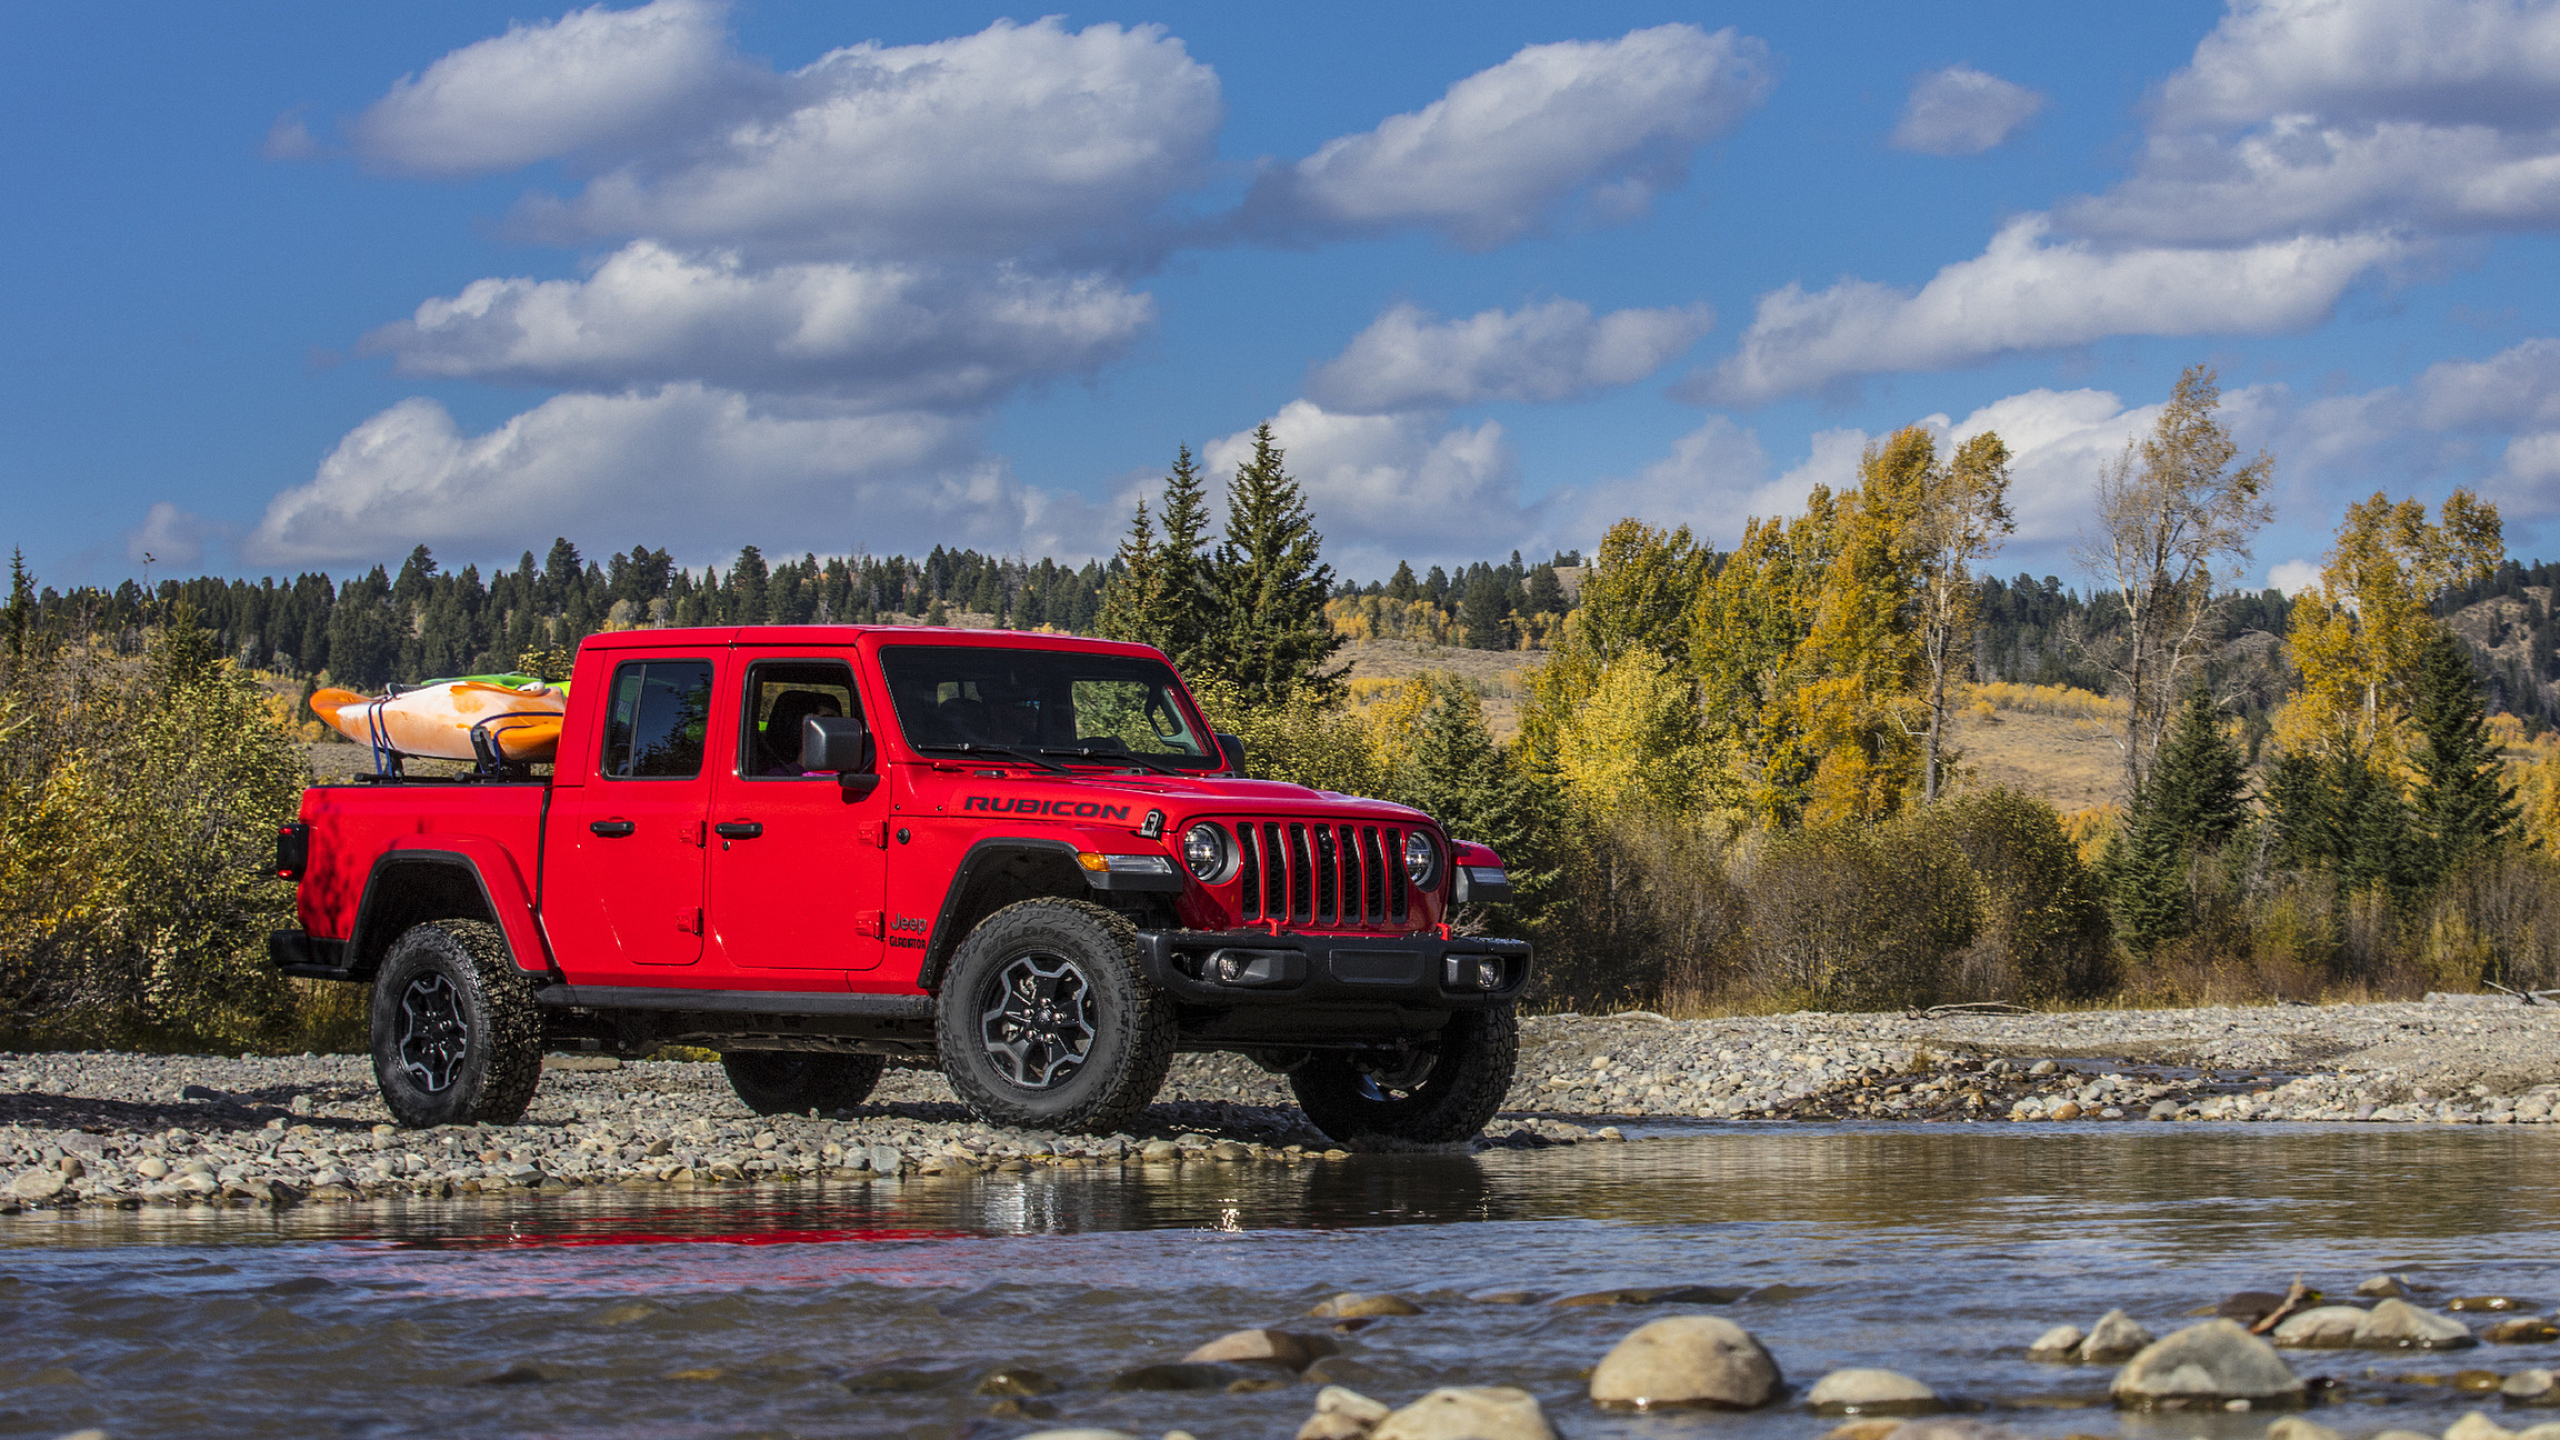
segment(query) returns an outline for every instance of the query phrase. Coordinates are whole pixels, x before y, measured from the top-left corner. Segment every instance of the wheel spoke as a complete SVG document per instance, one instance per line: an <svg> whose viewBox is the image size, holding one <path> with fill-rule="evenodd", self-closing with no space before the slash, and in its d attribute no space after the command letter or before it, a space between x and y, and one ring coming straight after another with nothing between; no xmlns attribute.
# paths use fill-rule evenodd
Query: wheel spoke
<svg viewBox="0 0 2560 1440"><path fill-rule="evenodd" d="M979 1022L982 1047L1009 1084L1028 1090L1048 1089L1065 1082L1081 1068L1095 1038L1092 986L1075 963L1063 957L1035 952L1009 960L991 977L982 993Z"/></svg>
<svg viewBox="0 0 2560 1440"><path fill-rule="evenodd" d="M414 978L404 990L399 1005L401 1021L397 1050L401 1068L429 1093L441 1093L455 1082L469 1054L470 1036L457 991L443 975L431 973Z"/></svg>

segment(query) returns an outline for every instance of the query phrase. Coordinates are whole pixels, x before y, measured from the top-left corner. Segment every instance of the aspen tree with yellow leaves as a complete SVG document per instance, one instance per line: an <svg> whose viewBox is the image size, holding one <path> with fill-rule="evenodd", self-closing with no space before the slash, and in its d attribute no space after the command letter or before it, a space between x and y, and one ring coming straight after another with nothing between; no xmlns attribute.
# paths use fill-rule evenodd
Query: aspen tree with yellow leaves
<svg viewBox="0 0 2560 1440"><path fill-rule="evenodd" d="M2410 712L2413 686L2429 639L2441 628L2431 611L2436 598L2449 588L2487 574L2504 558L2503 527L2497 508L2458 488L2446 498L2432 522L2423 504L2413 499L2393 502L2382 491L2349 507L2315 588L2295 601L2291 627L2292 653L2303 682L2281 736L2295 749L2344 742L2361 749L2380 744L2396 749Z"/></svg>

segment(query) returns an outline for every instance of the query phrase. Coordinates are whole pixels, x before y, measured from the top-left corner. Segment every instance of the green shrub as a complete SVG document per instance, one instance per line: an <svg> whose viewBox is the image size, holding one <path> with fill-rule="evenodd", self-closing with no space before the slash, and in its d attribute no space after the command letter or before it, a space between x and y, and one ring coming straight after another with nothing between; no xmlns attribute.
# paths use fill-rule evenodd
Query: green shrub
<svg viewBox="0 0 2560 1440"><path fill-rule="evenodd" d="M282 706L212 648L210 638L183 616L147 635L143 654L134 657L92 640L0 657L0 980L13 1043L123 1043L231 1048L280 1041L292 1032L296 992L265 961L265 934L292 923L292 891L271 876L275 827L293 817L309 770Z"/></svg>

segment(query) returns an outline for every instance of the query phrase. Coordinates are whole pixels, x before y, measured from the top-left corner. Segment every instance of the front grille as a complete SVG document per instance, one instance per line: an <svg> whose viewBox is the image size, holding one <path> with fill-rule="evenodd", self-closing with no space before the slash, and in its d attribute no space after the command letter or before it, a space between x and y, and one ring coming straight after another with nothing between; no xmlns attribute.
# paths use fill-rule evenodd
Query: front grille
<svg viewBox="0 0 2560 1440"><path fill-rule="evenodd" d="M1405 832L1399 827L1288 821L1245 821L1234 826L1240 854L1239 879L1242 919L1351 928L1385 928L1405 925L1409 911L1407 885L1401 863Z"/></svg>

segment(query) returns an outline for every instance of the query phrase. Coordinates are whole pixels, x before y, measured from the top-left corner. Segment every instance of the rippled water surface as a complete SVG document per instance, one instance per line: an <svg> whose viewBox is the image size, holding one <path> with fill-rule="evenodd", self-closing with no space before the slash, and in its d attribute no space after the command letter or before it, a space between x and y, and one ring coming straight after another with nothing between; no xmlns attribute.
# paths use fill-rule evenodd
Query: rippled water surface
<svg viewBox="0 0 2560 1440"><path fill-rule="evenodd" d="M42 1435L101 1425L115 1435L1017 1435L1041 1423L993 1416L971 1384L995 1364L1024 1363L1060 1380L1055 1421L1157 1433L1178 1425L1205 1439L1291 1435L1312 1406L1312 1384L1246 1393L1112 1392L1108 1377L1240 1327L1287 1324L1334 1290L1396 1290L1428 1309L1341 1337L1349 1384L1394 1403L1442 1383L1511 1383L1536 1391L1567 1436L1817 1437L1830 1424L1788 1405L1751 1415L1618 1416L1592 1410L1577 1374L1660 1307L1569 1308L1468 1298L1492 1291L1548 1295L1675 1282L1751 1289L1718 1310L1755 1331L1799 1388L1843 1364L1900 1368L2037 1435L2255 1436L2265 1416L2149 1421L2101 1408L2108 1371L2031 1364L2021 1353L2037 1332L2121 1305L2159 1334L2235 1289L2279 1289L2298 1273L2337 1292L2376 1270L2403 1271L2445 1296L2497 1292L2560 1302L2560 1136L2499 1128L2189 1126L1702 1129L1547 1151L1363 1158L1332 1165L1047 1172L735 1191L582 1192L558 1199L311 1207L278 1215L155 1211L0 1218L0 1435ZM2560 1363L2560 1346L2488 1347L2448 1357L2297 1353L2296 1369L2349 1382L2322 1420L2354 1437L2394 1427L2439 1430L2472 1405L2412 1377ZM864 1373L891 1368L922 1389L865 1389Z"/></svg>

